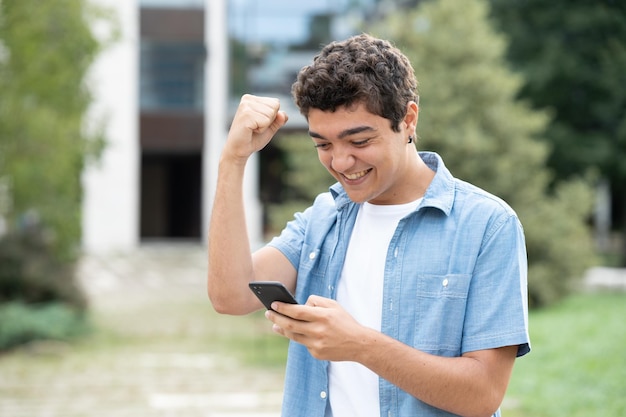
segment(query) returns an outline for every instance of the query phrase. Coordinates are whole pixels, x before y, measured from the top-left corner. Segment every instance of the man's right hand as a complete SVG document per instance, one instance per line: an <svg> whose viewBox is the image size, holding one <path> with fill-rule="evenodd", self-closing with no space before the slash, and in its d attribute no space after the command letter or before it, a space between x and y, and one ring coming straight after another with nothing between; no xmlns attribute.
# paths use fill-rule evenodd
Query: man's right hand
<svg viewBox="0 0 626 417"><path fill-rule="evenodd" d="M233 120L223 152L223 157L230 158L244 162L254 153L264 148L270 141L275 134L287 122L288 117L284 111L280 111L280 103L277 98L265 97L260 97L247 94L242 97L238 108Z"/></svg>

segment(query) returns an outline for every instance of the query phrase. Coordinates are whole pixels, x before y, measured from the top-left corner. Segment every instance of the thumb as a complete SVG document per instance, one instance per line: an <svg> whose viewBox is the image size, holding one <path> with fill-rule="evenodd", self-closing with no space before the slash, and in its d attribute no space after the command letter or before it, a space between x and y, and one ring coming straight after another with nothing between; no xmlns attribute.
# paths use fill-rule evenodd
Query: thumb
<svg viewBox="0 0 626 417"><path fill-rule="evenodd" d="M287 114L283 111L278 111L280 112L277 112L276 116L270 128L270 129L274 135L281 127L282 127L287 123L288 119L288 118Z"/></svg>

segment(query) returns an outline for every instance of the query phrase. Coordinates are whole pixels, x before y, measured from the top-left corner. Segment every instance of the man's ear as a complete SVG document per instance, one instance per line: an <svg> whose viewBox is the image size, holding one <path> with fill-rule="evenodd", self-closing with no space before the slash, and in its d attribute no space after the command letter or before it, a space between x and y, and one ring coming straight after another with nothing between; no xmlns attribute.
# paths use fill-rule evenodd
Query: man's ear
<svg viewBox="0 0 626 417"><path fill-rule="evenodd" d="M405 124L407 131L414 132L416 128L418 120L419 108L416 102L410 101L407 105L407 110L403 121Z"/></svg>

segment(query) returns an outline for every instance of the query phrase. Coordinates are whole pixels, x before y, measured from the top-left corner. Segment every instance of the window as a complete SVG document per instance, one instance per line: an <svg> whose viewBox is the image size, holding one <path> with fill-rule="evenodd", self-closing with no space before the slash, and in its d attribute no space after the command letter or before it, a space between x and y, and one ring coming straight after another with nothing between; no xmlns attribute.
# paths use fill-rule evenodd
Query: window
<svg viewBox="0 0 626 417"><path fill-rule="evenodd" d="M205 48L202 42L194 41L160 41L142 40L140 54L140 102L141 110L202 110L204 98L204 74Z"/></svg>

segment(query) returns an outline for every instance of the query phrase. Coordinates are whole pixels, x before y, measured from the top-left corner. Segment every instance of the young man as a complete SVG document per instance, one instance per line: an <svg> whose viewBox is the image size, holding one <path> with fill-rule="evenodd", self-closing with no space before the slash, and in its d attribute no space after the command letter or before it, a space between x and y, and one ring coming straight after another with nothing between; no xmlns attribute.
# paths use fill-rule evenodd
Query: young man
<svg viewBox="0 0 626 417"><path fill-rule="evenodd" d="M251 254L246 231L242 193L243 170L250 155L262 149L288 120L277 99L247 95L242 98L221 157L217 189L209 235L209 296L217 312L242 315L263 307L248 287L249 281L280 280L294 293L301 306L276 302L266 314L276 332L291 339L286 374L283 416L497 416L516 358L529 352L526 291L526 253L522 228L513 210L501 200L476 187L452 177L437 154L417 151L414 143L418 114L417 82L408 59L390 43L363 34L344 41L331 43L300 73L291 91L301 112L308 120L310 135L321 162L337 181L328 193L322 193L308 210L298 214L270 244Z"/></svg>

